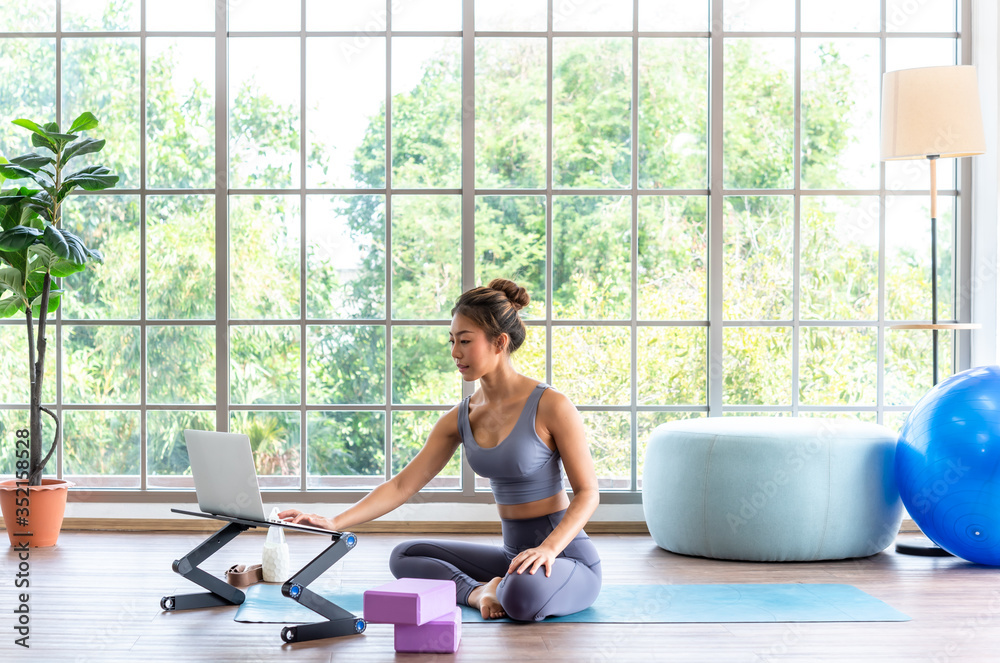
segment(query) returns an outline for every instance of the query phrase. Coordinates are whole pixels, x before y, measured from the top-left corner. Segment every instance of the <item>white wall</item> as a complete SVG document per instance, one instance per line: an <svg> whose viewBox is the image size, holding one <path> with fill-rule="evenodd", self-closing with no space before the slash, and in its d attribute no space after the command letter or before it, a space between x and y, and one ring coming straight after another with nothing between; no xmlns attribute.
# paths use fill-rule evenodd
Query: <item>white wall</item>
<svg viewBox="0 0 1000 663"><path fill-rule="evenodd" d="M974 0L972 4L973 62L978 74L987 150L986 154L972 158L973 179L972 264L971 282L972 310L972 322L982 324L982 329L972 331L971 362L973 366L997 364L998 330L997 318L998 304L997 276L998 272L998 186L998 156L1000 152L998 137L998 83L1000 79L1000 66L997 40L1000 33L1000 20L996 0Z"/></svg>

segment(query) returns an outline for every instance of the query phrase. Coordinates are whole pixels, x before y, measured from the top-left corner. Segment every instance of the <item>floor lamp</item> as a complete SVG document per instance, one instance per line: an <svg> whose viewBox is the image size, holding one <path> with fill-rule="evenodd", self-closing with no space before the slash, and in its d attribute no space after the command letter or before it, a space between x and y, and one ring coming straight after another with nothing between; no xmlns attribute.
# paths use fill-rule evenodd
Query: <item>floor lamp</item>
<svg viewBox="0 0 1000 663"><path fill-rule="evenodd" d="M915 68L888 72L883 75L881 125L881 161L923 159L929 160L931 209L931 288L932 318L930 324L893 325L890 329L932 329L933 385L938 383L938 334L940 330L966 330L978 328L978 324L950 322L939 323L937 305L937 255L936 242L937 220L936 161L940 158L974 156L986 152L975 67L970 65ZM925 555L948 555L948 553L928 540L925 544L896 543L896 552Z"/></svg>

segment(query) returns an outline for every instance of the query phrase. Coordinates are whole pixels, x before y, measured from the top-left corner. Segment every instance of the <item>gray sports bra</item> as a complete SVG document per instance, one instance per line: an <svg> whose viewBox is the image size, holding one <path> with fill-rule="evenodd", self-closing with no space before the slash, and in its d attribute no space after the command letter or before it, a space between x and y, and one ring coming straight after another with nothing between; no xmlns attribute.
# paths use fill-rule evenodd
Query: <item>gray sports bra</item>
<svg viewBox="0 0 1000 663"><path fill-rule="evenodd" d="M465 398L459 406L458 417L459 433L470 465L477 474L490 479L491 487L498 504L520 504L550 497L564 490L562 478L562 463L558 452L548 448L539 437L535 429L535 417L539 400L547 385L541 382L530 395L511 433L495 447L483 448L475 441L469 421L469 397Z"/></svg>

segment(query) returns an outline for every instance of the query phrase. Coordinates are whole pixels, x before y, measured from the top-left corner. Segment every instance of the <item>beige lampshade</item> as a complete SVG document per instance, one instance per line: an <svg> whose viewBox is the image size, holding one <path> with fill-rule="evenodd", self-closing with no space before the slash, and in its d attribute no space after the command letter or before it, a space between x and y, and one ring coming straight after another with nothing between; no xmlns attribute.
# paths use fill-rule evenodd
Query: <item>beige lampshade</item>
<svg viewBox="0 0 1000 663"><path fill-rule="evenodd" d="M934 155L945 158L976 155L985 153L985 143L975 67L970 65L915 68L886 72L883 77L881 124L881 161L919 159Z"/></svg>

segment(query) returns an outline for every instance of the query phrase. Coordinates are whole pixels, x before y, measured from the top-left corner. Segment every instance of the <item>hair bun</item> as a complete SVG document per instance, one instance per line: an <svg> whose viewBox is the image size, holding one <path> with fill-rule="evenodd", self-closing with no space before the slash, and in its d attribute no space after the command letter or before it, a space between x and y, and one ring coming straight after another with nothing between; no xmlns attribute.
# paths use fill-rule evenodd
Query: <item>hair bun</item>
<svg viewBox="0 0 1000 663"><path fill-rule="evenodd" d="M511 280L500 278L496 278L491 281L488 286L491 289L503 292L512 305L515 310L518 311L525 307L530 301L530 296L524 287L519 286Z"/></svg>

